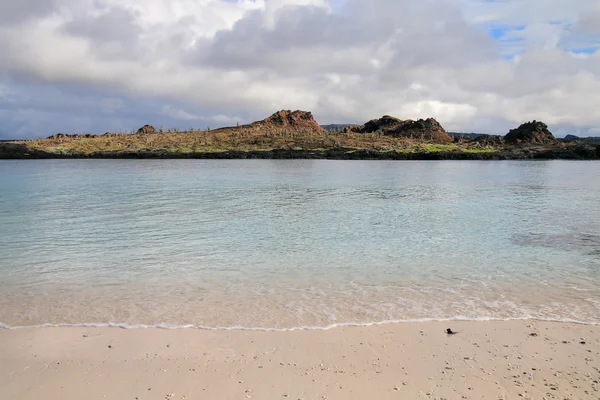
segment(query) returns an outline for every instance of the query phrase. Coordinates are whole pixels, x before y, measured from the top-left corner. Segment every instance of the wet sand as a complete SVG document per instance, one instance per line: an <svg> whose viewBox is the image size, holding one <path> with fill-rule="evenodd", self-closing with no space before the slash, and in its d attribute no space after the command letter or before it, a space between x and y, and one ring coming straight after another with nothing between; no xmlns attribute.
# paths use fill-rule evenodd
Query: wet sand
<svg viewBox="0 0 600 400"><path fill-rule="evenodd" d="M403 323L364 327L344 327L321 331L214 331L191 329L135 329L71 327L49 328L0 329L0 389L3 399L135 399L139 400L210 399L552 399L600 399L600 326L531 321L447 322ZM446 335L446 327L458 331L456 335Z"/></svg>

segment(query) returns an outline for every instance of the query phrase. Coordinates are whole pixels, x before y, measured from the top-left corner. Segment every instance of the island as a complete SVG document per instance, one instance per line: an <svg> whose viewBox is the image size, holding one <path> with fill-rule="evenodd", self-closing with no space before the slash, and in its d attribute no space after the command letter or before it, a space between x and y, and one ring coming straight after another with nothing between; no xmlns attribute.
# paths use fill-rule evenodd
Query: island
<svg viewBox="0 0 600 400"><path fill-rule="evenodd" d="M546 124L540 121L529 121L502 136L448 133L435 118L412 120L404 120L386 115L380 118L371 120L362 125L319 125L311 112L282 110L263 120L238 126L215 129L179 131L174 129L164 130L147 124L134 133L72 134L58 133L44 139L5 141L0 143L0 159L91 158L188 158L211 159L317 159L362 160L374 159L387 160L506 160L529 159L574 159L591 160L600 159L600 141L570 136L564 139L556 139Z"/></svg>

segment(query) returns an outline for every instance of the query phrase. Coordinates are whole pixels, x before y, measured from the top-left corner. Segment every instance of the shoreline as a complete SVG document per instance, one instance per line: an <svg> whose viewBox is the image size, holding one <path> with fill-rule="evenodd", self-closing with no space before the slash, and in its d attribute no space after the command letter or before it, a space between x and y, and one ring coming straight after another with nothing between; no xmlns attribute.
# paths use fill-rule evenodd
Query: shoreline
<svg viewBox="0 0 600 400"><path fill-rule="evenodd" d="M564 147L558 146L518 146L482 151L465 151L461 150L449 151L395 151L350 148L308 149L235 150L187 152L180 152L157 149L130 151L105 151L89 153L56 153L28 148L25 144L15 143L0 143L0 160L19 159L271 159L275 160L280 159L290 160L297 159L328 160L483 160L487 161L508 160L600 160L600 145L591 145L583 144Z"/></svg>
<svg viewBox="0 0 600 400"><path fill-rule="evenodd" d="M368 322L342 322L322 326L302 325L286 327L234 326L211 326L205 325L158 323L152 324L117 322L92 322L70 323L45 323L30 325L11 325L0 322L0 330L20 330L46 328L113 328L129 330L143 329L186 330L237 332L288 332L311 331L325 331L348 328L365 328L379 326L406 324L435 323L466 323L489 322L497 323L508 322L520 322L569 324L587 326L600 326L600 322L590 322L567 319L547 319L530 317L516 318L495 318L491 317L479 318L426 318L387 320Z"/></svg>
<svg viewBox="0 0 600 400"><path fill-rule="evenodd" d="M406 322L367 326L345 326L326 330L260 331L184 329L120 329L112 327L52 327L0 329L0 386L6 398L31 399L213 399L363 399L369 397L380 399L531 399L600 398L600 326L571 323L528 320L506 321L452 321ZM458 333L453 335L445 334L447 327Z"/></svg>

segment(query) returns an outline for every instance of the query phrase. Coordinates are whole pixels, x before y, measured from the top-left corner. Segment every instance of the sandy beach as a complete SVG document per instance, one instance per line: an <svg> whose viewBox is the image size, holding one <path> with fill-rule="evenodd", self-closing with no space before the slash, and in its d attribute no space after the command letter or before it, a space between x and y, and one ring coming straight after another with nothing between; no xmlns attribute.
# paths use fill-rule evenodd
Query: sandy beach
<svg viewBox="0 0 600 400"><path fill-rule="evenodd" d="M488 322L434 322L389 324L365 327L343 327L320 331L213 331L193 329L157 329L83 328L79 327L0 329L0 387L4 399L135 399L139 400L212 399L546 399L600 399L600 326L530 321L492 321ZM448 327L458 332L452 336L444 333Z"/></svg>

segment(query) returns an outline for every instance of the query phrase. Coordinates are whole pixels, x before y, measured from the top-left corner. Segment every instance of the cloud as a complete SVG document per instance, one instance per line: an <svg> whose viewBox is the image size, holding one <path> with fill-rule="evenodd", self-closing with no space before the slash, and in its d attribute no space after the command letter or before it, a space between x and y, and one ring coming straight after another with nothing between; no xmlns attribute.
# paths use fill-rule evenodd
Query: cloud
<svg viewBox="0 0 600 400"><path fill-rule="evenodd" d="M170 104L166 104L162 110L162 114L171 117L172 119L184 121L194 121L192 122L205 121L212 122L221 125L232 125L238 123L242 119L234 116L229 116L221 114L214 115L208 116L197 115L189 112L183 109L177 107Z"/></svg>
<svg viewBox="0 0 600 400"><path fill-rule="evenodd" d="M127 9L116 6L91 14L89 14L77 19L72 19L61 26L64 33L69 36L86 40L90 47L90 51L105 59L113 59L117 61L120 59L128 59L131 57L141 57L140 37L143 31L138 22L139 13L131 9Z"/></svg>
<svg viewBox="0 0 600 400"><path fill-rule="evenodd" d="M596 2L596 3L583 11L578 23L580 28L584 31L590 33L600 34L600 4Z"/></svg>
<svg viewBox="0 0 600 400"><path fill-rule="evenodd" d="M600 12L594 0L521 1L447 0L351 0L339 1L311 0L69 0L39 1L0 4L0 112L5 137L8 126L12 137L45 135L58 131L82 131L131 130L145 123L186 128L185 123L213 127L264 118L280 108L312 110L320 122L359 122L388 113L404 118L435 116L447 129L501 133L528 119L546 120L559 133L592 131L600 125L600 115L592 108L600 102L600 37L597 31Z"/></svg>
<svg viewBox="0 0 600 400"><path fill-rule="evenodd" d="M55 0L20 0L18 1L4 1L0 2L0 24L5 25L9 25L18 24L24 21L49 14L55 10L56 10L57 4Z"/></svg>

